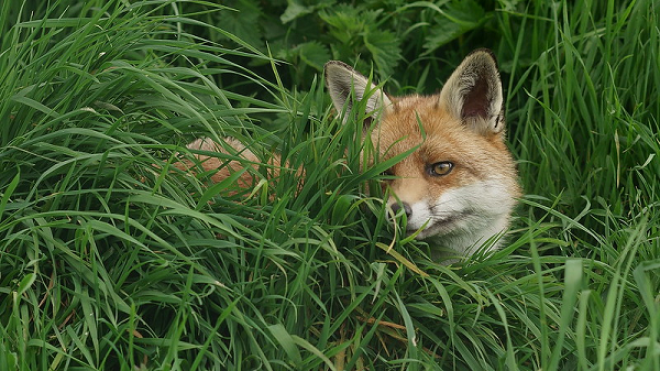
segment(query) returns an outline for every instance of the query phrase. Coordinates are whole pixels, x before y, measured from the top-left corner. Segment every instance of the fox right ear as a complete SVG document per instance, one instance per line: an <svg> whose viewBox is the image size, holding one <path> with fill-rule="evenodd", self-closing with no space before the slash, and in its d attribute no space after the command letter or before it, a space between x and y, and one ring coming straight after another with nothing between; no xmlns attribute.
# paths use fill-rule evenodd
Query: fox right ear
<svg viewBox="0 0 660 371"><path fill-rule="evenodd" d="M459 119L467 126L484 134L494 134L502 132L504 128L503 91L499 73L494 55L488 49L478 49L467 56L450 77L440 93L440 104L454 116Z"/></svg>
<svg viewBox="0 0 660 371"><path fill-rule="evenodd" d="M367 115L371 115L387 106L391 105L391 101L382 90L370 82L367 78L356 71L348 65L340 61L328 61L325 66L325 78L327 86L335 108L340 113L346 104L346 112L344 118L345 123L353 106L353 102L350 98L352 91L354 94L353 100L362 101L367 95L366 110Z"/></svg>

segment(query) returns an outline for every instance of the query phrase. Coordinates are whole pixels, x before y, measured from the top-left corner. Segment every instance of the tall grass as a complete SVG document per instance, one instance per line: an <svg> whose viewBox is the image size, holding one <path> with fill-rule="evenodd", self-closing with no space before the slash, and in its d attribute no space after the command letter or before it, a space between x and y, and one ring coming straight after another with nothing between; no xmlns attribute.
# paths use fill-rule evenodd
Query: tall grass
<svg viewBox="0 0 660 371"><path fill-rule="evenodd" d="M447 267L429 260L427 244L401 237L386 219L375 181L389 164L360 169L362 127L353 122L343 125L332 110L321 79L289 82L288 67L211 21L229 9L204 2L59 1L33 7L30 2L4 2L1 7L0 85L0 370L116 369L121 370L333 369L580 370L660 370L660 332L659 159L660 11L653 1L566 2L498 3L487 26L494 45L480 45L474 36L447 45L444 54L415 57L416 44L404 49L409 65L385 84L393 93L410 91L410 86L433 86L447 77L428 72L449 72L471 47L489 46L498 54L506 83L509 135L526 193L504 249ZM231 134L265 159L255 172L257 188L237 195L231 180L215 185L175 170L172 164L189 140L205 135L218 140ZM290 166L276 184L267 181L268 156L277 150ZM428 3L415 3L423 10L408 32L423 32L423 20L437 10ZM296 168L305 167L305 182L301 184Z"/></svg>

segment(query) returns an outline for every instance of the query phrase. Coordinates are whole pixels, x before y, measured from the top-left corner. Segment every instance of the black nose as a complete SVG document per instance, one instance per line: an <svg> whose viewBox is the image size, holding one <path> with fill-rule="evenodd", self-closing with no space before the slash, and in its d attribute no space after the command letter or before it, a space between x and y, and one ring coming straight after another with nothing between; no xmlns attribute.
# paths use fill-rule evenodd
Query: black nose
<svg viewBox="0 0 660 371"><path fill-rule="evenodd" d="M404 210L407 217L407 218L411 218L412 210L409 204L405 202L401 202L403 203L395 203L391 204L391 208L395 215L400 210L402 206Z"/></svg>

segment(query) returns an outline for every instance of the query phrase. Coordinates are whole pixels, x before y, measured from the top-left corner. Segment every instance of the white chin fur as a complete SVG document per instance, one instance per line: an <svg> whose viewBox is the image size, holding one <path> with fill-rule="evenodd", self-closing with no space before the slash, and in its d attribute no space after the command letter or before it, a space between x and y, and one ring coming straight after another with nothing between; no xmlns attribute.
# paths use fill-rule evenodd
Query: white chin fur
<svg viewBox="0 0 660 371"><path fill-rule="evenodd" d="M515 202L505 185L495 180L488 180L459 188L446 191L438 199L432 200L427 199L419 201L410 205L412 210L411 218L408 219L407 228L412 234L423 228L417 235L416 239L425 239L435 237L440 240L445 239L444 246L449 247L465 255L475 250L484 242L507 228L510 214Z"/></svg>

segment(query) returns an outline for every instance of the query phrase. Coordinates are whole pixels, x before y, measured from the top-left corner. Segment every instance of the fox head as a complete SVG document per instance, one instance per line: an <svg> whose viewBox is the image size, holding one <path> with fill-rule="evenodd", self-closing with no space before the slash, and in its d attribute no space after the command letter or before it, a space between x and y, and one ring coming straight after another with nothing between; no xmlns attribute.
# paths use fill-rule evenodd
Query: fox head
<svg viewBox="0 0 660 371"><path fill-rule="evenodd" d="M434 238L434 242L464 255L470 255L480 247L482 243L506 230L512 210L520 193L514 161L506 146L502 86L495 58L489 50L481 49L470 53L451 75L439 94L429 96L413 95L398 97L390 97L368 79L343 62L331 61L325 65L326 83L335 108L344 114L345 122L357 101L362 101L375 126L371 131L372 141L379 151L381 160L412 150L411 154L387 171L391 178L387 185L390 195L387 203L393 211L406 213L408 232L419 239Z"/></svg>

